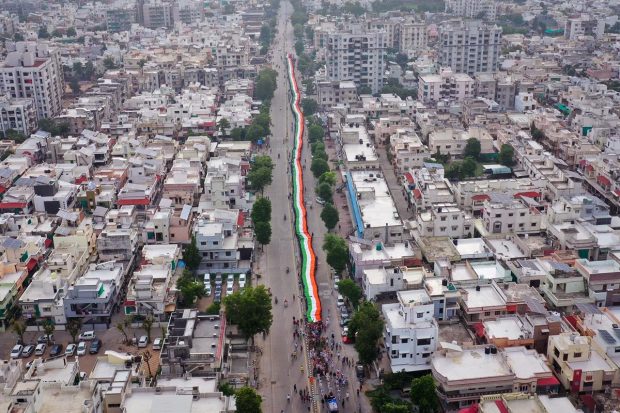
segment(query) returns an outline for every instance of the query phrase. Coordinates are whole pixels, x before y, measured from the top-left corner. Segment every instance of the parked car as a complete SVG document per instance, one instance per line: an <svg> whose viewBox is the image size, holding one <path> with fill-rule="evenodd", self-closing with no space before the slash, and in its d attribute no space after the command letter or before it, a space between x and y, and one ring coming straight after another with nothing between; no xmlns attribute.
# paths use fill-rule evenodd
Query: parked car
<svg viewBox="0 0 620 413"><path fill-rule="evenodd" d="M341 318L344 319L349 318L349 313L345 306L341 307Z"/></svg>
<svg viewBox="0 0 620 413"><path fill-rule="evenodd" d="M210 282L205 282L204 286L205 288L205 294L206 296L210 296L212 292L211 286Z"/></svg>
<svg viewBox="0 0 620 413"><path fill-rule="evenodd" d="M359 380L362 380L365 376L364 366L362 364L358 363L355 368L356 370L356 375Z"/></svg>
<svg viewBox="0 0 620 413"><path fill-rule="evenodd" d="M340 277L336 276L333 278L334 284L334 288L337 292L339 288L338 284L340 281Z"/></svg>
<svg viewBox="0 0 620 413"><path fill-rule="evenodd" d="M347 317L342 317L340 322L340 326L342 327L347 326L350 321L351 320Z"/></svg>
<svg viewBox="0 0 620 413"><path fill-rule="evenodd" d="M69 344L68 344L66 349L65 352L65 356L72 356L75 354L77 347L77 345L73 343Z"/></svg>
<svg viewBox="0 0 620 413"><path fill-rule="evenodd" d="M61 355L63 349L63 345L61 344L55 344L51 347L50 352L50 357L55 357Z"/></svg>
<svg viewBox="0 0 620 413"><path fill-rule="evenodd" d="M44 354L46 350L46 343L40 343L36 346L35 351L35 355L40 356L44 355Z"/></svg>
<svg viewBox="0 0 620 413"><path fill-rule="evenodd" d="M35 347L34 345L26 345L22 351L22 357L29 357L34 353Z"/></svg>
<svg viewBox="0 0 620 413"><path fill-rule="evenodd" d="M220 302L221 300L221 291L218 291L216 290L214 298L214 302Z"/></svg>
<svg viewBox="0 0 620 413"><path fill-rule="evenodd" d="M348 326L345 326L342 331L341 335L343 336L341 337L345 337L348 336L349 331Z"/></svg>
<svg viewBox="0 0 620 413"><path fill-rule="evenodd" d="M321 205L325 205L325 200L324 200L320 197L316 197L316 199L315 199L317 203Z"/></svg>
<svg viewBox="0 0 620 413"><path fill-rule="evenodd" d="M148 337L145 335L144 335L139 338L137 346L139 348L143 348L147 347L148 343Z"/></svg>
<svg viewBox="0 0 620 413"><path fill-rule="evenodd" d="M79 340L83 341L87 341L92 340L96 338L96 335L94 331L92 330L88 331L86 331L80 334L79 336Z"/></svg>
<svg viewBox="0 0 620 413"><path fill-rule="evenodd" d="M227 282L230 283L234 283L234 276L233 274L229 274L227 278Z"/></svg>
<svg viewBox="0 0 620 413"><path fill-rule="evenodd" d="M229 295L227 294L232 294L233 292L233 284L228 284L226 290L226 294Z"/></svg>
<svg viewBox="0 0 620 413"><path fill-rule="evenodd" d="M154 339L153 344L152 349L155 350L161 350L161 348L163 341L161 338L155 338L155 341Z"/></svg>
<svg viewBox="0 0 620 413"><path fill-rule="evenodd" d="M203 277L203 280L205 284L210 283L211 283L211 274L207 273L205 273Z"/></svg>
<svg viewBox="0 0 620 413"><path fill-rule="evenodd" d="M92 354L97 354L99 351L101 347L102 343L100 339L94 339L91 343L89 350L89 353Z"/></svg>
<svg viewBox="0 0 620 413"><path fill-rule="evenodd" d="M54 337L53 334L48 335L42 335L38 337L37 342L38 343L44 343L46 344L54 341Z"/></svg>
<svg viewBox="0 0 620 413"><path fill-rule="evenodd" d="M82 341L81 340L78 344L77 349L77 355L80 356L85 355L87 350L87 347L86 342Z"/></svg>
<svg viewBox="0 0 620 413"><path fill-rule="evenodd" d="M344 306L345 302L344 303L344 299L342 295L338 294L337 301L337 306L339 307Z"/></svg>
<svg viewBox="0 0 620 413"><path fill-rule="evenodd" d="M215 282L216 286L220 285L221 287L222 281L222 276L221 274L217 274L215 278Z"/></svg>
<svg viewBox="0 0 620 413"><path fill-rule="evenodd" d="M24 347L20 344L18 344L14 346L11 351L10 356L13 359L19 359L22 354L22 352Z"/></svg>
<svg viewBox="0 0 620 413"><path fill-rule="evenodd" d="M246 274L240 274L239 277L239 288L244 288L246 283Z"/></svg>

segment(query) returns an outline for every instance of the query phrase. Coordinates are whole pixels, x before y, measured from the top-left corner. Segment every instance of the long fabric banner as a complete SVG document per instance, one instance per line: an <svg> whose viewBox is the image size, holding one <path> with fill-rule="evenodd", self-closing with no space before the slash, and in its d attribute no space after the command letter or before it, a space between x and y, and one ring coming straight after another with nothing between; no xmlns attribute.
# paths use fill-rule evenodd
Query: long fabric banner
<svg viewBox="0 0 620 413"><path fill-rule="evenodd" d="M294 145L291 160L293 195L293 206L295 217L295 230L301 253L301 277L307 304L306 316L308 321L316 322L321 320L321 305L315 276L316 266L316 258L312 244L312 237L308 230L304 196L303 176L301 160L304 132L304 118L300 103L300 94L295 74L294 61L291 55L287 55L288 75L293 98L291 104L295 119L294 130Z"/></svg>

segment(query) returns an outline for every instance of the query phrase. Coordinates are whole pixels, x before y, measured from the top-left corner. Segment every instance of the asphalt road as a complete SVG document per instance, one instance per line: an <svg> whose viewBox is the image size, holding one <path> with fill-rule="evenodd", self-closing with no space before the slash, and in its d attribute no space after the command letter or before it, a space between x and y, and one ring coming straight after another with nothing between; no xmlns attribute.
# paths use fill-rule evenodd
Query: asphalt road
<svg viewBox="0 0 620 413"><path fill-rule="evenodd" d="M293 336L293 317L300 319L305 311L300 300L299 278L296 271L298 252L297 243L291 221L292 207L289 197L291 178L288 161L292 148L294 118L289 103L290 96L286 68L286 53L293 53L294 40L293 31L289 18L293 10L288 1L282 3L278 20L278 31L272 52L272 66L278 73L278 86L271 104L272 132L270 147L264 152L272 157L275 164L272 183L265 191L265 196L270 198L272 205L272 232L271 243L265 247L260 256L256 272L262 275L259 281L270 288L273 296L278 298L278 304L274 303L273 322L270 332L264 340L259 338L256 343L264 350L259 363L259 391L263 398L263 411L276 413L308 411L310 407L293 394L293 387L300 389L310 389L306 368L307 362L306 348L293 360L291 356L295 350ZM314 247L317 258L317 282L323 310L322 319L329 322L326 334L335 336L337 342L341 343L341 332L336 305L336 294L321 246L327 231L320 217L321 207L315 203L315 180L310 171L311 157L307 141L303 151L304 162L307 166L303 173L309 230L314 233ZM358 383L353 368L344 367L335 359L335 363L349 379L350 386L347 390L350 396L341 412L371 412L370 407L365 397L357 398ZM356 353L352 346L344 344L339 354L356 360ZM347 212L341 210L341 221L348 220ZM318 403L318 411L327 411L322 404ZM289 303L287 308L282 304L286 298ZM286 400L289 393L292 401Z"/></svg>

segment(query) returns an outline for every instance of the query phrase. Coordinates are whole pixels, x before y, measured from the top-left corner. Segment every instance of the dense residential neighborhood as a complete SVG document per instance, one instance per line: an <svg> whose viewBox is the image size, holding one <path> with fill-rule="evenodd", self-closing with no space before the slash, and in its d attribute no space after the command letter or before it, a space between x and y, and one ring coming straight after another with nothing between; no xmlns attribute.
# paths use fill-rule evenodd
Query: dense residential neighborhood
<svg viewBox="0 0 620 413"><path fill-rule="evenodd" d="M0 10L0 413L314 412L387 413L610 413L620 411L620 8L616 1L452 0L277 0L244 2L184 0L4 0Z"/></svg>

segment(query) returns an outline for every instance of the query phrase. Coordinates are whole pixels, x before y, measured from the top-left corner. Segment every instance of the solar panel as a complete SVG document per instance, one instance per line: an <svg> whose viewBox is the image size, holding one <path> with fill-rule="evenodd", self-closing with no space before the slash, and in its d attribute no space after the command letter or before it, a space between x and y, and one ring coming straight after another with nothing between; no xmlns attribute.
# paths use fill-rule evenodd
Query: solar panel
<svg viewBox="0 0 620 413"><path fill-rule="evenodd" d="M181 212L180 217L180 218L184 220L188 220L191 212L192 208L190 205L184 205Z"/></svg>
<svg viewBox="0 0 620 413"><path fill-rule="evenodd" d="M614 344L616 343L616 339L606 330L603 330L599 329L598 331L600 335L607 344Z"/></svg>
<svg viewBox="0 0 620 413"><path fill-rule="evenodd" d="M536 313L543 314L547 314L547 310L544 304L532 297L525 297L524 300L526 305L527 305L531 312Z"/></svg>
<svg viewBox="0 0 620 413"><path fill-rule="evenodd" d="M575 304L575 305L579 311L583 314L588 314L601 315L602 313L599 307L591 303L578 303L580 304Z"/></svg>

